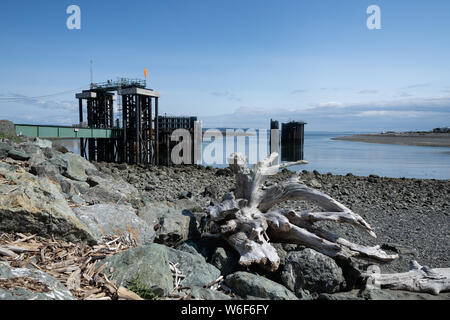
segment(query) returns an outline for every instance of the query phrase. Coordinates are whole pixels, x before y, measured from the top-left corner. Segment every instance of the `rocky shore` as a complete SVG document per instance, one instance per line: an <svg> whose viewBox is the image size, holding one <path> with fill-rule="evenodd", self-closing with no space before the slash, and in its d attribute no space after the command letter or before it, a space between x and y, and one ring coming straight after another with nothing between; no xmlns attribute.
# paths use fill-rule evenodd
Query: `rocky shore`
<svg viewBox="0 0 450 320"><path fill-rule="evenodd" d="M448 292L437 295L388 290L370 290L361 282L361 274L369 265L361 262L343 263L300 245L274 244L281 259L281 266L275 273L268 273L253 267L245 268L238 265L238 254L222 240L202 237L208 229L206 207L219 203L224 194L233 190L235 182L230 170L196 166L153 167L147 168L133 165L90 162L61 148L54 148L51 142L37 139L24 139L20 141L4 138L0 144L0 299L122 299L139 297L150 299L449 299ZM420 264L436 268L449 266L450 181L382 178L377 176L359 177L350 174L343 176L304 171L298 174L306 184L331 196L359 214L374 227L378 239L373 239L349 226L327 223L321 225L355 243L379 245L388 252L398 253L400 257L396 262L381 266L383 272L406 272L410 260L417 260ZM297 173L283 170L267 181L268 186ZM290 208L313 209L310 204L299 201L288 201L282 205Z"/></svg>
<svg viewBox="0 0 450 320"><path fill-rule="evenodd" d="M450 148L450 133L438 133L424 132L420 133L412 132L407 132L405 133L393 133L371 134L359 134L332 138L332 140L336 140L353 141L370 143L385 144L401 145L422 146L439 147Z"/></svg>

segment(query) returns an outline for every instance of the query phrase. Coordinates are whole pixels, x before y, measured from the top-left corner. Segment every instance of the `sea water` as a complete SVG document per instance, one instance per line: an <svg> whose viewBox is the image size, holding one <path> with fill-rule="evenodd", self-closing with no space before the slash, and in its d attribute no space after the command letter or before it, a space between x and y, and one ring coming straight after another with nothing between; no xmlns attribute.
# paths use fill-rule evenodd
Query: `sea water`
<svg viewBox="0 0 450 320"><path fill-rule="evenodd" d="M348 173L361 176L367 176L372 174L385 177L396 177L432 179L450 179L450 148L418 146L410 146L379 144L360 142L336 140L330 138L353 134L357 132L338 133L328 132L311 132L305 131L304 158L310 164L290 167L290 170L316 170L323 174L328 173L344 175ZM258 141L256 136L244 138L245 148L240 146L240 152L245 149L245 155L250 156L250 148L254 148ZM226 167L227 147L223 140L222 160L217 163L208 163L203 160L203 165L209 165L215 167ZM65 146L71 151L79 154L79 148L78 139L64 142ZM257 146L262 150L261 154L268 155L269 149L268 138L266 142ZM210 144L215 142L203 141L203 151ZM239 147L236 145L233 151L237 151Z"/></svg>
<svg viewBox="0 0 450 320"><path fill-rule="evenodd" d="M372 174L385 177L435 179L450 179L450 148L418 146L411 146L380 144L338 140L334 140L330 138L354 134L355 132L340 133L326 132L305 132L304 151L304 158L309 164L289 167L290 170L306 170L311 171L316 170L321 173L328 173L344 175L348 173L361 176L367 176ZM247 137L245 145L245 153L248 158L251 145L258 143L256 137ZM214 167L226 167L222 164L212 164L203 162ZM212 142L202 142L204 148ZM266 147L268 155L268 143ZM224 148L224 158L226 153Z"/></svg>

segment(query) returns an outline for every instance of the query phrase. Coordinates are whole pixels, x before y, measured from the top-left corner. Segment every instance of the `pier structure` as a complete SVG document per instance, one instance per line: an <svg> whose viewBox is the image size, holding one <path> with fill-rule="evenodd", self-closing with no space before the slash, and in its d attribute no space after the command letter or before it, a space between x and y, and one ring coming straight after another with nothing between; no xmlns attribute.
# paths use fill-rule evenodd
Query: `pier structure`
<svg viewBox="0 0 450 320"><path fill-rule="evenodd" d="M158 118L159 108L158 104L160 95L158 92L143 88L134 87L121 89L117 92L122 96L122 117L123 139L123 161L130 164L155 165L159 164L159 128Z"/></svg>
<svg viewBox="0 0 450 320"><path fill-rule="evenodd" d="M111 80L98 84L92 84L90 89L77 94L76 97L79 101L79 115L80 127L85 127L99 129L119 129L120 123L118 118L114 119L114 103L119 95L122 99L122 118L121 135L111 139L99 138L80 139L81 156L87 157L90 161L125 162L131 164L141 164L146 165L157 164L158 145L157 141L158 131L156 119L158 115L158 103L159 93L151 89L147 89L145 80L140 80L121 78L116 81ZM87 125L84 121L83 101L86 101ZM151 111L154 105L155 112Z"/></svg>
<svg viewBox="0 0 450 320"><path fill-rule="evenodd" d="M121 78L116 81L111 80L100 84L91 84L91 89L75 94L79 102L79 114L80 128L86 127L93 129L114 129L117 134L112 138L80 138L81 155L92 161L101 161L145 165L171 164L170 157L172 148L176 142L171 141L172 132L177 129L188 129L193 140L194 123L198 121L196 117L168 117L159 115L159 103L160 93L151 89L146 88L146 81ZM122 116L120 121L114 114L114 101L121 97ZM85 112L87 116L87 124L83 121Z"/></svg>

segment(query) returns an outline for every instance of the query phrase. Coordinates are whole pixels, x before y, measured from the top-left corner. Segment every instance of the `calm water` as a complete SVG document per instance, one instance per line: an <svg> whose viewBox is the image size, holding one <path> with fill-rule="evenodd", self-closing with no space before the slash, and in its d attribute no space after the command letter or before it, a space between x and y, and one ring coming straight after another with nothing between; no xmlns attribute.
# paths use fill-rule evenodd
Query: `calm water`
<svg viewBox="0 0 450 320"><path fill-rule="evenodd" d="M348 141L331 140L331 138L355 133L332 133L328 132L318 133L305 132L304 158L310 164L290 167L290 170L316 170L322 173L330 173L344 175L350 172L355 175L366 176L373 174L389 177L424 178L429 179L450 179L450 148L445 148L414 146L388 145ZM256 137L251 137L246 144L246 155L249 156L248 150L249 144L257 143ZM211 143L204 142L203 147ZM224 165L212 165L219 167L224 167ZM268 155L268 150L264 153Z"/></svg>
<svg viewBox="0 0 450 320"><path fill-rule="evenodd" d="M366 176L373 174L389 177L424 178L429 179L450 179L450 148L390 145L347 141L341 141L331 140L332 137L342 136L354 133L331 133L327 132L317 133L305 132L304 159L309 161L309 165L293 166L289 170L316 170L322 173L331 173L344 175L350 172L355 175ZM204 155L209 154L224 159L230 149L219 139L218 147L222 144L223 148L216 148L218 151L217 155L207 147L212 148L211 142L203 142ZM245 145L245 154L250 157L249 146L257 144L257 137L250 137L242 140L234 146L236 152L239 145L241 153ZM63 143L73 152L79 153L78 141L67 141ZM267 142L261 150L261 156L266 156L268 152ZM216 167L224 167L227 165L206 163L203 157L204 164Z"/></svg>
<svg viewBox="0 0 450 320"><path fill-rule="evenodd" d="M415 146L409 146L378 144L348 141L331 140L332 137L347 135L342 133L335 134L331 133L305 133L305 153L304 158L310 162L308 165L303 165L301 169L312 170L316 170L322 173L330 172L336 174L345 174L350 172L356 175L366 176L372 174L389 177L423 178L430 179L450 179L450 148L446 148Z"/></svg>

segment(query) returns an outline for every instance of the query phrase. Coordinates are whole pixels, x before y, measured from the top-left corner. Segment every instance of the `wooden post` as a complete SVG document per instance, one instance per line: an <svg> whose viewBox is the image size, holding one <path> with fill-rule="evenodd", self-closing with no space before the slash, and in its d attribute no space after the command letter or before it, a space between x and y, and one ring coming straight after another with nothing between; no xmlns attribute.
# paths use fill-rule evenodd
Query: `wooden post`
<svg viewBox="0 0 450 320"><path fill-rule="evenodd" d="M136 124L135 122L136 130L136 164L140 164L141 162L141 134L141 99L140 95L135 95L136 111L136 120L135 118Z"/></svg>
<svg viewBox="0 0 450 320"><path fill-rule="evenodd" d="M83 105L81 97L79 100L79 119L80 127L82 126L83 118L83 109L82 107ZM81 157L85 157L84 139L82 138L80 138L80 153Z"/></svg>
<svg viewBox="0 0 450 320"><path fill-rule="evenodd" d="M159 127L158 114L159 116L158 107L158 102L159 98L157 97L155 97L155 132L156 130L155 139L156 144L155 155L156 163L158 166L159 162Z"/></svg>
<svg viewBox="0 0 450 320"><path fill-rule="evenodd" d="M193 149L193 164L196 164L201 165L202 161L202 122L200 121L195 121L194 124L193 137L192 141Z"/></svg>
<svg viewBox="0 0 450 320"><path fill-rule="evenodd" d="M274 153L275 152L279 154L280 137L279 126L279 122L277 121L273 121L271 118L270 127L270 154ZM275 160L277 164L279 160L279 155Z"/></svg>

